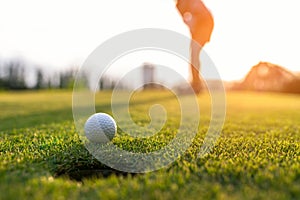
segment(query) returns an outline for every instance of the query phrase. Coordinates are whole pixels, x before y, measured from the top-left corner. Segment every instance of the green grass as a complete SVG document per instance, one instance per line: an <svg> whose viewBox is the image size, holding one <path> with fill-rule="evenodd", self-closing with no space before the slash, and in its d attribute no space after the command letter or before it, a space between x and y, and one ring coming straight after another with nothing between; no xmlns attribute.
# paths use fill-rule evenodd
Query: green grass
<svg viewBox="0 0 300 200"><path fill-rule="evenodd" d="M238 92L227 94L227 118L221 136L211 154L204 158L195 159L207 129L210 117L208 95L204 94L199 95L202 122L197 136L193 143L183 156L170 166L161 170L144 174L121 176L113 175L106 177L100 177L84 178L80 182L67 177L83 170L95 171L106 168L89 154L79 139L72 118L71 92L65 91L44 92L0 93L0 199L72 199L76 198L87 199L95 198L108 199L239 199L300 199L300 96L284 94L273 94ZM148 152L162 147L173 137L178 125L178 116L177 101L170 97L169 93L162 92L158 93L142 92L132 99L131 108L132 118L141 125L149 123L148 108L154 103L159 103L165 106L166 110L170 113L167 124L157 136L146 139L134 139L119 130L113 141L116 145L127 150ZM110 92L97 95L97 111L109 112ZM155 100L157 95L159 99Z"/></svg>

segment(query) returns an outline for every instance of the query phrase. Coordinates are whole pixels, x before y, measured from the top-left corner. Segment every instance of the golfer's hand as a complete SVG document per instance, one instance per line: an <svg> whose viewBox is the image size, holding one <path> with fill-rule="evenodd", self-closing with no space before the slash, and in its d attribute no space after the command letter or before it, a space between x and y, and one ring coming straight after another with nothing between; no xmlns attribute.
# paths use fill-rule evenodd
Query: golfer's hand
<svg viewBox="0 0 300 200"><path fill-rule="evenodd" d="M183 15L183 19L186 24L190 26L193 19L193 17L191 13L189 12L185 12Z"/></svg>

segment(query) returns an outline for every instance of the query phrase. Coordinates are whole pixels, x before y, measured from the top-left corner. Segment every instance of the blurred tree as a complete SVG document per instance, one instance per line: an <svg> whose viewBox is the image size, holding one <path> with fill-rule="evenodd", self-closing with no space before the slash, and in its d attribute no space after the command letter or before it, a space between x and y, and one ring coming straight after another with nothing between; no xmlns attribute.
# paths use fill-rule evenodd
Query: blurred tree
<svg viewBox="0 0 300 200"><path fill-rule="evenodd" d="M2 75L3 77L2 72L2 64L0 61L0 90L4 88L4 81Z"/></svg>
<svg viewBox="0 0 300 200"><path fill-rule="evenodd" d="M5 78L4 79L5 83L4 85L5 89L16 90L28 89L27 88L25 81L25 74L24 63L21 63L23 62L16 60L14 60L7 63L6 66L4 66L7 71L8 76Z"/></svg>
<svg viewBox="0 0 300 200"><path fill-rule="evenodd" d="M41 69L37 69L36 72L36 85L33 87L36 89L41 89L45 87L44 78L44 77L43 73Z"/></svg>
<svg viewBox="0 0 300 200"><path fill-rule="evenodd" d="M110 77L106 75L105 75L101 77L99 83L99 90L113 90L115 86L115 81Z"/></svg>
<svg viewBox="0 0 300 200"><path fill-rule="evenodd" d="M283 92L292 93L296 93L300 94L300 78L296 78L298 79L294 79L285 85L283 89Z"/></svg>
<svg viewBox="0 0 300 200"><path fill-rule="evenodd" d="M59 76L59 88L62 89L72 89L75 81L75 70L72 69L64 72L61 72Z"/></svg>

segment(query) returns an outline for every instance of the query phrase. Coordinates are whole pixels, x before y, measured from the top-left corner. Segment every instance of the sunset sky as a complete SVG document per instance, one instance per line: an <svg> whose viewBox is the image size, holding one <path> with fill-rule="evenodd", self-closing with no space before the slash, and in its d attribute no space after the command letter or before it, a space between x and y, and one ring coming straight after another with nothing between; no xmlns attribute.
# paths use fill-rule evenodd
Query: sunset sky
<svg viewBox="0 0 300 200"><path fill-rule="evenodd" d="M174 0L88 0L82 1L70 0L55 0L47 1L31 0L21 1L23 0L0 1L0 59L15 58L21 58L49 69L57 70L75 65L81 65L91 52L104 41L117 34L139 28L162 28L172 30L183 34L189 37L189 32L176 9ZM299 0L205 0L207 7L212 11L215 21L215 26L211 41L205 46L205 50L214 62L222 78L226 80L240 79L248 72L251 67L261 61L266 61L283 66L292 71L300 71L300 62L299 55L300 49ZM164 64L163 60L156 60L156 64Z"/></svg>

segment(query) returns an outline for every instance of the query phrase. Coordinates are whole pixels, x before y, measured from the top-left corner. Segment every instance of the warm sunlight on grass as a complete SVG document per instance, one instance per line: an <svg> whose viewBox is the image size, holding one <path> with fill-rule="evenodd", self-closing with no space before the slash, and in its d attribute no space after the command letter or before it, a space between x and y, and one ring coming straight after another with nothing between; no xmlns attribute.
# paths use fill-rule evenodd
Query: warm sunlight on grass
<svg viewBox="0 0 300 200"><path fill-rule="evenodd" d="M196 159L196 155L201 145L203 135L206 131L210 115L209 109L205 109L209 104L209 95L203 93L199 95L199 102L203 109L201 113L203 121L199 129L199 134L185 154L172 165L165 169L147 174L128 175L122 176L113 175L106 177L99 176L98 169L107 169L104 165L95 160L84 147L77 134L73 123L71 107L71 91L55 92L44 91L36 93L32 92L16 93L0 93L1 118L0 131L0 199L15 199L21 197L27 199L60 199L87 198L120 199L212 199L300 199L300 123L300 96L296 95L267 93L231 92L227 94L227 118L220 138L211 154L204 158ZM172 136L179 120L174 117L168 123L168 127L159 132L160 136L147 139L133 139L119 131L113 142L121 148L136 151L152 151L165 145L168 140L168 136ZM143 124L147 123L147 116L144 112L152 102L156 102L152 91L137 93L132 102L132 115L137 123ZM97 111L110 112L110 92L104 92L96 95ZM168 93L161 91L158 96L160 101L175 117L179 112L173 107L177 104L176 99L172 99ZM90 174L82 174L86 170Z"/></svg>

